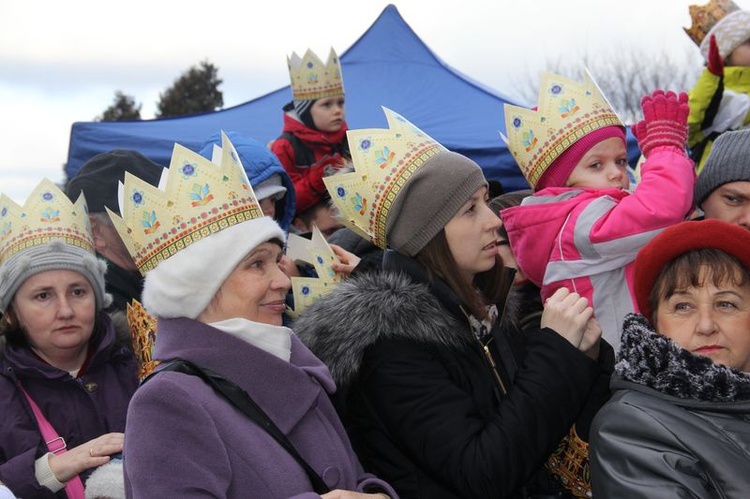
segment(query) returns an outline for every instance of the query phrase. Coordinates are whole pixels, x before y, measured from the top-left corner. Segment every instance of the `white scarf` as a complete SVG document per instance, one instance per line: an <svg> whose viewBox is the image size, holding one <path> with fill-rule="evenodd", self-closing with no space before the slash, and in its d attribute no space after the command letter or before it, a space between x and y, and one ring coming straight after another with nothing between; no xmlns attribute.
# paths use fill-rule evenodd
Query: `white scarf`
<svg viewBox="0 0 750 499"><path fill-rule="evenodd" d="M287 362L289 362L291 355L291 330L287 327L255 322L242 318L233 318L209 324L218 329L242 340Z"/></svg>

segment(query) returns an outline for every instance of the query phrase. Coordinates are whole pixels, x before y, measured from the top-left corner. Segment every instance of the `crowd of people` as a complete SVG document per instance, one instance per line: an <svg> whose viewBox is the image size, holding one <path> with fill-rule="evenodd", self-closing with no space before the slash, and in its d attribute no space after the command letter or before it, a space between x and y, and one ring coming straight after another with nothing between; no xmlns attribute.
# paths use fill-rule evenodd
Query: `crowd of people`
<svg viewBox="0 0 750 499"><path fill-rule="evenodd" d="M91 158L63 189L44 178L23 204L0 197L0 498L238 497L271 498L499 498L652 497L745 498L750 490L750 267L750 129L744 128L750 100L740 83L750 62L750 15L727 0L713 0L695 13L690 31L706 58L706 69L690 93L655 89L641 100L643 119L631 127L643 156L637 167L626 160L626 128L590 76L581 81L545 72L534 108L505 105L506 144L530 188L508 193L471 158L449 150L396 110L385 109L386 129L348 129L341 65L333 49L325 61L311 51L288 58L292 92L279 138L265 145L236 131L215 131L195 152L176 143L169 166L158 165L136 151L115 149ZM335 256L330 287L306 308L294 307L293 278L317 279L320 268L287 255L288 237L314 238L323 235Z"/></svg>

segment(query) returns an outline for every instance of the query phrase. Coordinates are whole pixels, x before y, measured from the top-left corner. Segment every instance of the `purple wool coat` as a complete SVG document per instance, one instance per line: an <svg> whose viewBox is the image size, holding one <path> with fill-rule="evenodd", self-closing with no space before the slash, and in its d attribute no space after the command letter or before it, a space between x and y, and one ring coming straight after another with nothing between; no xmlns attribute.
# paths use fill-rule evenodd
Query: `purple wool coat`
<svg viewBox="0 0 750 499"><path fill-rule="evenodd" d="M269 434L219 395L198 377L166 370L156 375L138 389L130 405L125 436L124 461L126 492L128 497L228 497L264 499L295 498L318 498L304 470ZM244 341L198 321L181 319L159 319L154 357L162 361L181 358L213 371L233 381L251 395L331 489L345 489L363 492L382 492L397 497L389 485L369 474L364 473L329 397L336 388L327 367L292 334L291 362L286 362Z"/></svg>
<svg viewBox="0 0 750 499"><path fill-rule="evenodd" d="M32 498L66 497L64 489L55 494L36 482L34 461L48 452L28 402L15 383L19 380L60 436L66 440L68 450L106 433L124 431L128 402L138 386L136 359L131 348L127 331L118 336L109 316L102 312L100 318L103 327L92 335L91 342L94 352L82 376L77 378L40 360L27 348L4 347L0 356L0 415L0 479L17 497ZM84 482L93 470L80 475Z"/></svg>

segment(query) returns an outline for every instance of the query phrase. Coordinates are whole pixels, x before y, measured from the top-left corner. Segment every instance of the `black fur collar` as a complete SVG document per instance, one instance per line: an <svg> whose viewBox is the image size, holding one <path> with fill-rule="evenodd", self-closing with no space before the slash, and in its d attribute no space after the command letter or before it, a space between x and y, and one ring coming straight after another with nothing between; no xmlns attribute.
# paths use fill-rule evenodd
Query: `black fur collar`
<svg viewBox="0 0 750 499"><path fill-rule="evenodd" d="M679 346L668 338L655 332L643 315L629 314L624 321L621 347L615 370L620 377L628 381L651 388L663 394L683 399L689 399L710 402L723 402L750 399L750 374L724 366L716 364L707 357L695 355Z"/></svg>

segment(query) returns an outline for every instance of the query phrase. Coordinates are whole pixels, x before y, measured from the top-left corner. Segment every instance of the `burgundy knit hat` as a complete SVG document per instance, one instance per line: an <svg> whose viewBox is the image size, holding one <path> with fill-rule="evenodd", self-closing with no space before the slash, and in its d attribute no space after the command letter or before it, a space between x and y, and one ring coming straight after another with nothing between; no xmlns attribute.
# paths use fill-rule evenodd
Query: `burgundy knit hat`
<svg viewBox="0 0 750 499"><path fill-rule="evenodd" d="M622 139L623 143L626 143L625 131L620 126L607 126L588 133L566 149L560 156L553 161L542 175L536 185L536 191L549 187L564 187L567 180L573 170L586 152L600 142L609 138L617 137Z"/></svg>
<svg viewBox="0 0 750 499"><path fill-rule="evenodd" d="M641 249L636 256L634 269L635 297L641 314L651 321L653 312L649 299L652 288L664 267L678 256L697 249L714 249L722 251L737 258L745 268L750 269L750 232L738 226L717 219L683 221L664 230Z"/></svg>

